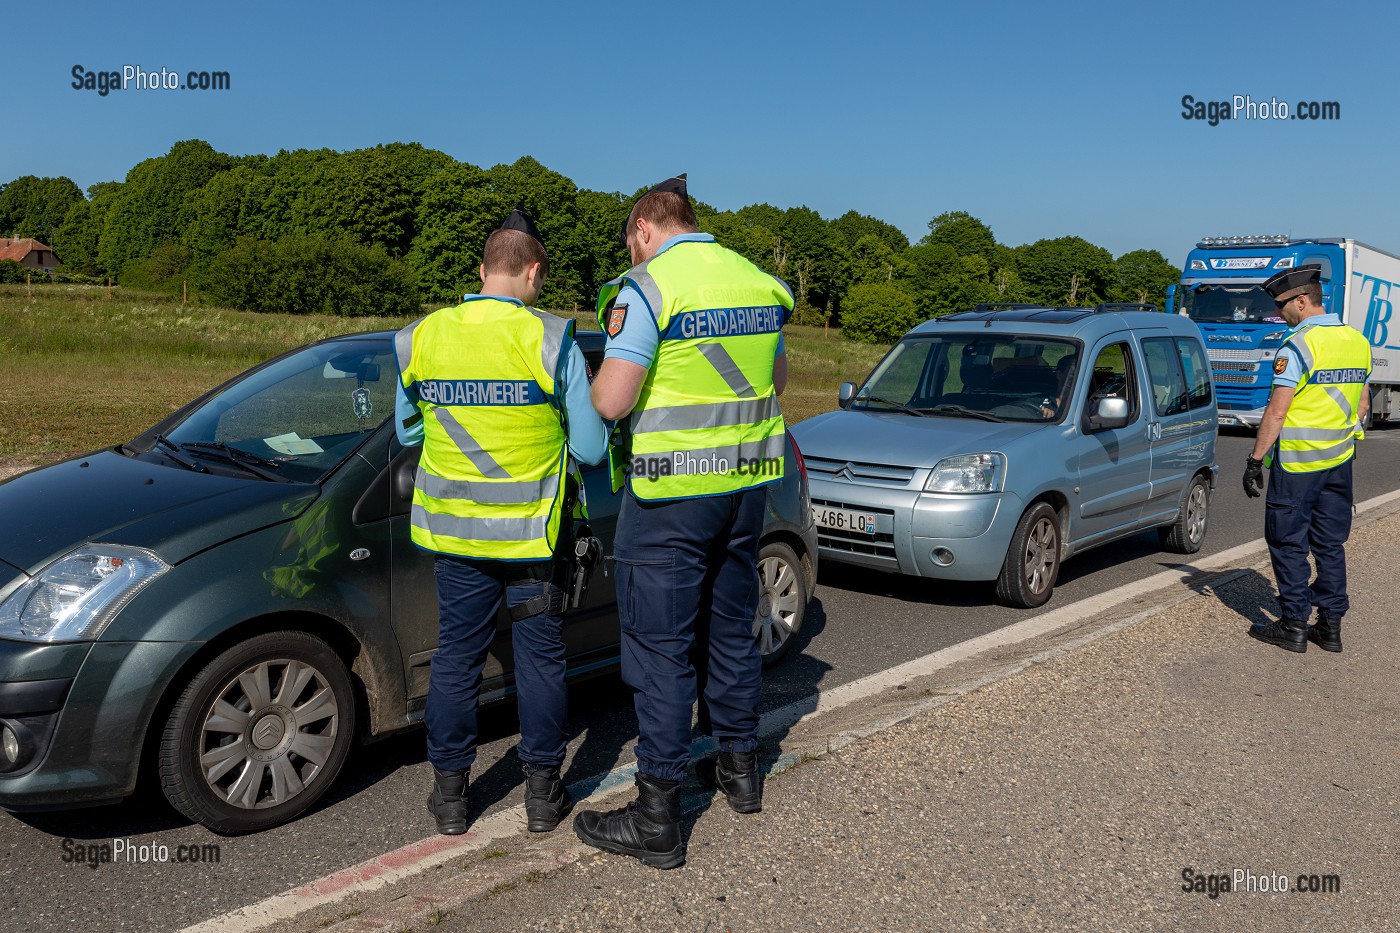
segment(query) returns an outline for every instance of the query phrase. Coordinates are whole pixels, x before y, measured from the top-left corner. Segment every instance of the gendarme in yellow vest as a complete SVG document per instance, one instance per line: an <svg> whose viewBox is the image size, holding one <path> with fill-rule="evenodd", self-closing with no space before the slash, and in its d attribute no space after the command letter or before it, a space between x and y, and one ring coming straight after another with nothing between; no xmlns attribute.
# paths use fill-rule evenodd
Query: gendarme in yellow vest
<svg viewBox="0 0 1400 933"><path fill-rule="evenodd" d="M647 301L661 336L657 354L630 419L631 448L627 468L629 488L638 499L659 500L726 494L776 481L783 476L786 432L771 376L781 328L793 311L793 297L786 285L737 254L711 241L681 241L602 287L597 305L601 325L622 287L629 284Z"/></svg>
<svg viewBox="0 0 1400 933"><path fill-rule="evenodd" d="M556 389L566 361L563 350L574 323L500 299L472 296L461 305L433 313L399 332L394 341L403 387L417 400L424 424L424 440L411 511L411 538L421 548L449 555L497 560L545 560L552 556L560 528L567 464L567 440Z"/></svg>
<svg viewBox="0 0 1400 933"><path fill-rule="evenodd" d="M1280 466L1289 472L1300 473L1326 470L1344 463L1354 455L1356 437L1361 431L1359 420L1361 394L1371 371L1371 348L1366 338L1351 326L1306 325L1290 336L1287 344L1299 357L1303 372L1284 420L1277 447Z"/></svg>

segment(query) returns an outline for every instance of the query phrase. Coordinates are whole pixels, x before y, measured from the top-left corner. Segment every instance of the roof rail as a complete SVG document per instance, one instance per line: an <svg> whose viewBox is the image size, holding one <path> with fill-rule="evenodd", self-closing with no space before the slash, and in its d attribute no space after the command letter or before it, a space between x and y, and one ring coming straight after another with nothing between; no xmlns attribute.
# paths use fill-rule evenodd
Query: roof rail
<svg viewBox="0 0 1400 933"><path fill-rule="evenodd" d="M1043 308L1048 307L1044 304L1040 303L978 303L973 310L975 312L989 312L1003 310L1034 308Z"/></svg>
<svg viewBox="0 0 1400 933"><path fill-rule="evenodd" d="M1138 311L1158 312L1159 308L1155 304L1145 303L1119 302L1108 302L1098 304L1094 310L1098 312L1115 312Z"/></svg>

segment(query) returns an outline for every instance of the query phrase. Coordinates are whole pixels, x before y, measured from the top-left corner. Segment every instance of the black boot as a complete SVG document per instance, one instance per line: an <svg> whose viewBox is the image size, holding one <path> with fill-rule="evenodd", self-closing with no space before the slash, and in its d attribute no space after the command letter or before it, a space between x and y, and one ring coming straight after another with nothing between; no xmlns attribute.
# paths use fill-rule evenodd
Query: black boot
<svg viewBox="0 0 1400 933"><path fill-rule="evenodd" d="M1338 653L1342 651L1342 644L1340 636L1340 617L1334 617L1319 611L1317 624L1310 626L1307 630L1307 638L1324 650L1331 652Z"/></svg>
<svg viewBox="0 0 1400 933"><path fill-rule="evenodd" d="M680 782L659 780L638 772L636 779L638 798L620 809L608 812L584 811L576 815L574 822L575 834L584 842L605 851L637 858L646 865L661 869L675 868L685 863L680 830Z"/></svg>
<svg viewBox="0 0 1400 933"><path fill-rule="evenodd" d="M466 833L467 819L469 769L460 771L444 771L434 766L434 786L427 800L428 809L435 818L439 834L458 835Z"/></svg>
<svg viewBox="0 0 1400 933"><path fill-rule="evenodd" d="M701 759L696 766L696 773L702 784L707 787L723 791L732 810L744 814L761 812L762 782L757 770L757 752L720 752L717 759Z"/></svg>
<svg viewBox="0 0 1400 933"><path fill-rule="evenodd" d="M1272 622L1265 626L1252 626L1248 634L1257 639L1275 645L1289 651L1301 653L1305 652L1307 647L1307 629L1306 622L1285 617L1276 622Z"/></svg>
<svg viewBox="0 0 1400 933"><path fill-rule="evenodd" d="M537 769L527 764L523 766L526 778L525 807L528 820L527 828L531 832L549 832L556 828L565 815L572 809L574 802L562 780L559 768Z"/></svg>

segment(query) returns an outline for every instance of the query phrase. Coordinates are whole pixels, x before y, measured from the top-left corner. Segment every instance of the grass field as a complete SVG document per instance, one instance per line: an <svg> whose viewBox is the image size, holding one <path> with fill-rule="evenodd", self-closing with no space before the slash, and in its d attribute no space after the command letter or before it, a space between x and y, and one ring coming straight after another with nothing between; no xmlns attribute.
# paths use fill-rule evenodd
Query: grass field
<svg viewBox="0 0 1400 933"><path fill-rule="evenodd" d="M0 286L0 436L0 466L38 465L128 440L184 403L252 365L298 345L336 334L402 327L409 319L271 315L204 307L186 307L168 296L115 292L109 300L105 289L79 286L36 286L31 299L21 286ZM782 406L790 424L835 407L838 383L864 377L887 349L842 340L836 331L791 326L785 330L791 378ZM580 326L597 326L580 316Z"/></svg>

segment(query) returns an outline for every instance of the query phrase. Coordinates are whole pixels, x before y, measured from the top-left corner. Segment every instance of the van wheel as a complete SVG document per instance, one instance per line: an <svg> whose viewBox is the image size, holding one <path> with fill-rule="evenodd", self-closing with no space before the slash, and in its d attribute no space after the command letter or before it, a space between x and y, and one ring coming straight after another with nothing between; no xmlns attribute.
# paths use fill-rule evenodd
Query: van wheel
<svg viewBox="0 0 1400 933"><path fill-rule="evenodd" d="M1204 477L1197 475L1186 490L1178 517L1172 524L1158 528L1159 540L1162 548L1173 553L1192 554L1200 550L1207 530L1210 501L1209 487Z"/></svg>
<svg viewBox="0 0 1400 933"><path fill-rule="evenodd" d="M753 627L753 632L764 667L775 665L789 652L803 623L807 600L807 588L801 562L792 548L785 543L774 541L762 546L758 560L760 594Z"/></svg>
<svg viewBox="0 0 1400 933"><path fill-rule="evenodd" d="M1031 507L1022 517L1013 536L1002 570L996 582L996 596L1003 604L1019 608L1033 608L1041 606L1050 599L1060 566L1060 528L1058 512L1047 503L1042 502Z"/></svg>
<svg viewBox="0 0 1400 933"><path fill-rule="evenodd" d="M158 760L161 788L170 804L183 815L219 833L238 834L264 830L297 817L313 805L332 784L348 753L355 727L355 699L350 677L341 659L325 641L303 632L273 632L254 637L218 655L195 676L173 707L162 735Z"/></svg>

